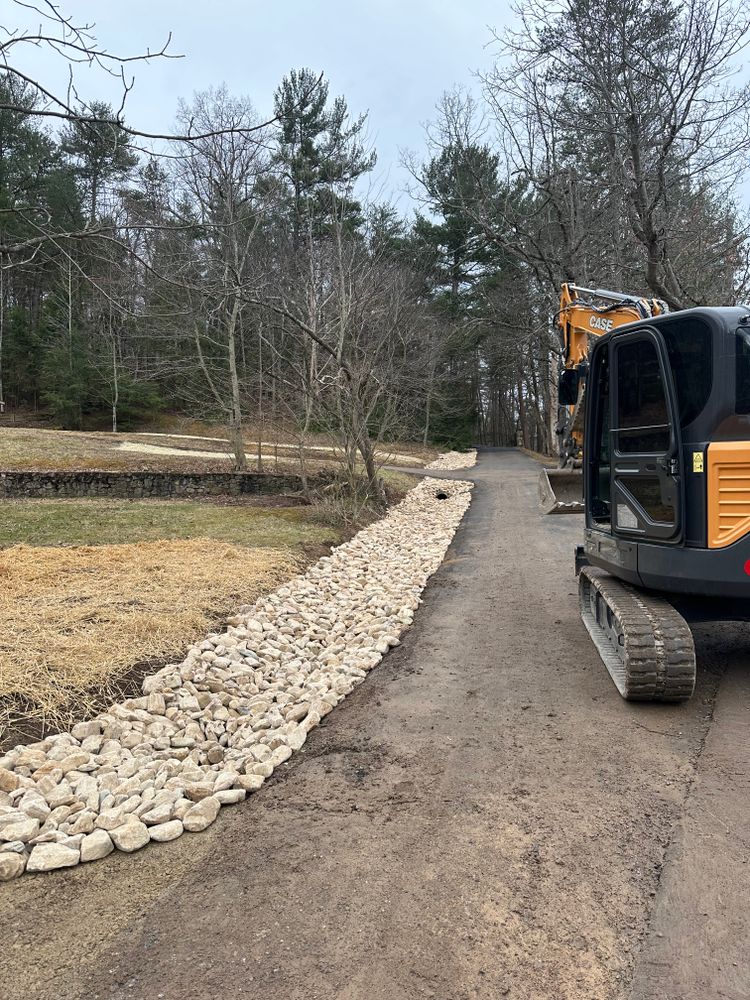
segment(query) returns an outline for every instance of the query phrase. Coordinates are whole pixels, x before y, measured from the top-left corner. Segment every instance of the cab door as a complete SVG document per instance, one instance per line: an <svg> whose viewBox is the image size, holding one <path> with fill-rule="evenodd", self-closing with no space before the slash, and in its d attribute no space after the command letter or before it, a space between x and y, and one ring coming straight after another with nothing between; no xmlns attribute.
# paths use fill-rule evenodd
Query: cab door
<svg viewBox="0 0 750 1000"><path fill-rule="evenodd" d="M677 543L682 537L682 485L680 465L681 455L676 399L664 343L656 331L645 329L612 338L610 345L610 365L612 376L612 389L610 402L611 476L611 523L613 534L623 538Z"/></svg>

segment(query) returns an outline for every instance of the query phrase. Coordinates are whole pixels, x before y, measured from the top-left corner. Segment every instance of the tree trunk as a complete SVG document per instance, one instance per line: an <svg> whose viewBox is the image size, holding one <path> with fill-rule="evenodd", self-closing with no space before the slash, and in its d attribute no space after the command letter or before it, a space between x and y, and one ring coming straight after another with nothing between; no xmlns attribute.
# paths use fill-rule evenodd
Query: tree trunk
<svg viewBox="0 0 750 1000"><path fill-rule="evenodd" d="M112 347L112 364L113 382L112 405L112 432L117 434L117 415L119 399L119 374L117 354L117 344L112 329L112 315L110 306L109 317L109 331Z"/></svg>
<svg viewBox="0 0 750 1000"><path fill-rule="evenodd" d="M521 375L519 374L517 383L518 401L518 408L522 447L529 448L528 437L528 432L526 418L526 412L525 401L523 391L523 383Z"/></svg>
<svg viewBox="0 0 750 1000"><path fill-rule="evenodd" d="M433 386L435 374L435 361L433 353L432 336L428 336L429 366L429 376L426 390L425 409L425 414L423 434L423 445L426 446L429 440Z"/></svg>
<svg viewBox="0 0 750 1000"><path fill-rule="evenodd" d="M368 432L366 420L359 399L355 397L354 415L357 446L365 467L369 495L380 505L385 506L386 499L382 481L378 474L374 448Z"/></svg>
<svg viewBox="0 0 750 1000"><path fill-rule="evenodd" d="M242 433L242 418L240 388L237 368L236 347L236 328L239 311L239 297L235 295L228 323L228 336L227 343L232 402L230 414L229 428L230 440L233 448L236 471L247 471L247 461Z"/></svg>
<svg viewBox="0 0 750 1000"><path fill-rule="evenodd" d="M3 382L3 339L4 329L5 307L4 272L2 255L0 255L0 414L2 414L4 407Z"/></svg>
<svg viewBox="0 0 750 1000"><path fill-rule="evenodd" d="M258 426L257 433L258 437L257 444L258 449L257 458L257 469L258 473L263 473L264 469L263 464L262 443L264 422L263 397L263 360L262 349L263 345L262 330L262 325L258 326L258 390L257 413Z"/></svg>

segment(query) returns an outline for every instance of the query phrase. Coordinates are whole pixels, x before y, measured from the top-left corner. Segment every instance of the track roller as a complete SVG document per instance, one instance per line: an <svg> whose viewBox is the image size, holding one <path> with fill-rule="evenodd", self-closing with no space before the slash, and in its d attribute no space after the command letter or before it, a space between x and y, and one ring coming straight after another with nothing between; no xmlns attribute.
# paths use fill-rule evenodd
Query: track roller
<svg viewBox="0 0 750 1000"><path fill-rule="evenodd" d="M696 666L693 638L686 621L666 600L634 588L597 568L587 566L582 568L579 577L579 589L581 616L620 694L627 700L675 702L690 698L695 688Z"/></svg>

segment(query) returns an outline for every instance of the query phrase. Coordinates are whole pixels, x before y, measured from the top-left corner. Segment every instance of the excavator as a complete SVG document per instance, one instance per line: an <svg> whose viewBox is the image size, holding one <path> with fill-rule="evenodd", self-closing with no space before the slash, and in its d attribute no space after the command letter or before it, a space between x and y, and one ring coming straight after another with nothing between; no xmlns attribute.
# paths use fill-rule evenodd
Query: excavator
<svg viewBox="0 0 750 1000"><path fill-rule="evenodd" d="M583 442L583 409L585 374L592 339L628 323L668 312L667 304L657 299L649 299L603 289L591 289L565 282L561 287L559 307L555 319L563 350L563 365L558 391L558 416L555 430L558 439L559 471L543 470L539 480L540 500L546 514L582 512L582 477L580 470Z"/></svg>
<svg viewBox="0 0 750 1000"><path fill-rule="evenodd" d="M562 470L582 482L583 539L575 554L582 620L620 694L627 700L680 701L692 696L697 669L690 622L750 621L750 307L701 307L670 313L661 302L568 285L564 288L558 320L564 335L565 363L559 382L559 404L567 409L561 433L567 465L580 463L580 471Z"/></svg>

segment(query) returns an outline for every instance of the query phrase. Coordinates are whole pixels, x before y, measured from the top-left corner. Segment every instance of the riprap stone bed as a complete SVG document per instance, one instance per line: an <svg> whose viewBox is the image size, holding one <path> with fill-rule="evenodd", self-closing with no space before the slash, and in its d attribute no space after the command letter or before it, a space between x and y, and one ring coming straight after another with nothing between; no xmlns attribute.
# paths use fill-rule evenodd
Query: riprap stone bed
<svg viewBox="0 0 750 1000"><path fill-rule="evenodd" d="M470 483L430 479L415 487L398 506L283 587L238 612L225 633L213 634L191 647L182 663L168 666L144 680L142 696L124 701L93 719L32 745L16 747L0 759L0 880L9 880L26 872L49 871L99 859L116 849L129 852L209 827L222 806L238 802L259 789L276 768L303 746L310 731L365 677L411 623L429 576L437 569L470 501Z"/></svg>
<svg viewBox="0 0 750 1000"><path fill-rule="evenodd" d="M476 450L472 449L464 452L452 451L439 455L439 457L424 467L429 470L435 470L452 471L471 467L475 465L477 458L477 454Z"/></svg>

